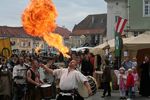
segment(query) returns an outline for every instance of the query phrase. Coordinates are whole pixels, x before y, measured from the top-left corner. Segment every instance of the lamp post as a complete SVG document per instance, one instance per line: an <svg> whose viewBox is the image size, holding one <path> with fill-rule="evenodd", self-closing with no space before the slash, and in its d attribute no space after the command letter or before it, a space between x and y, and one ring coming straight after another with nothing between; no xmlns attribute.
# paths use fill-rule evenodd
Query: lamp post
<svg viewBox="0 0 150 100"><path fill-rule="evenodd" d="M106 40L106 44L104 48L102 49L105 51L105 55L108 56L109 56L109 52L110 46L108 43L108 40Z"/></svg>
<svg viewBox="0 0 150 100"><path fill-rule="evenodd" d="M73 46L73 41L72 36L69 36L70 48L74 47Z"/></svg>
<svg viewBox="0 0 150 100"><path fill-rule="evenodd" d="M85 44L85 35L81 35L80 38L80 45Z"/></svg>

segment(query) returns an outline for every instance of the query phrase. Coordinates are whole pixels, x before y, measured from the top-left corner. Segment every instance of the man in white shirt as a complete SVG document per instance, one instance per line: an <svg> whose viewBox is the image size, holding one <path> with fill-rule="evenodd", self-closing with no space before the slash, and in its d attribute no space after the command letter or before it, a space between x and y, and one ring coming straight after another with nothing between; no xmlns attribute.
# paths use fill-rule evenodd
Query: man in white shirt
<svg viewBox="0 0 150 100"><path fill-rule="evenodd" d="M24 64L24 58L23 57L19 57L19 64L15 66L14 66L13 70L13 74L14 86L14 95L13 100L21 100L23 97L25 92L26 86L26 74L27 68Z"/></svg>
<svg viewBox="0 0 150 100"><path fill-rule="evenodd" d="M83 100L83 98L78 95L78 93L76 94L72 93L72 91L77 89L78 87L78 82L82 82L85 86L87 88L89 96L90 95L92 95L92 92L90 86L86 77L80 72L76 70L77 64L78 63L74 60L73 60L69 63L68 68L56 69L54 70L50 69L47 67L43 65L40 66L45 69L49 74L51 74L55 75L55 77L60 79L59 87L60 89L60 93L57 98L57 100Z"/></svg>

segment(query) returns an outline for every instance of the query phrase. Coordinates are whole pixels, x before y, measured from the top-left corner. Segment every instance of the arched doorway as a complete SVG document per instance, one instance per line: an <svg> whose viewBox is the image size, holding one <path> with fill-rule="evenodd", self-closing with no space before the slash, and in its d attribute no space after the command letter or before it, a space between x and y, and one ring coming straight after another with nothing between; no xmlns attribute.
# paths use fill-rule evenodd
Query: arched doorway
<svg viewBox="0 0 150 100"><path fill-rule="evenodd" d="M141 49L137 51L137 59L138 65L141 65L142 61L143 61L145 56L148 56L150 59L150 48L145 48L147 49Z"/></svg>
<svg viewBox="0 0 150 100"><path fill-rule="evenodd" d="M138 65L137 69L139 76L141 75L141 71L140 66L141 65L143 61L145 56L148 56L150 59L150 48L145 48L147 49L141 49L137 51L137 61Z"/></svg>

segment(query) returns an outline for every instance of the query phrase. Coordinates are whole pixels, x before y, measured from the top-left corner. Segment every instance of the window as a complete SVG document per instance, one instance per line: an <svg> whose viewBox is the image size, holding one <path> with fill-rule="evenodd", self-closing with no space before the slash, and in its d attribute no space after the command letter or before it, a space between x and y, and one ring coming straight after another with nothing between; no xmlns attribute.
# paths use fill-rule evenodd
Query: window
<svg viewBox="0 0 150 100"><path fill-rule="evenodd" d="M116 2L116 6L117 5L120 3Z"/></svg>
<svg viewBox="0 0 150 100"><path fill-rule="evenodd" d="M144 0L143 3L143 15L146 16L150 16L150 0Z"/></svg>

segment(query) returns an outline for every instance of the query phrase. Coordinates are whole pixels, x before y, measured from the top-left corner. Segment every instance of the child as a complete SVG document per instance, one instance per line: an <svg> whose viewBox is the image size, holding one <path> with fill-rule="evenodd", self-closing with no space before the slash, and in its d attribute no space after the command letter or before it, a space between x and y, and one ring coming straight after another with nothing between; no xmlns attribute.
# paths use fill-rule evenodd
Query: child
<svg viewBox="0 0 150 100"><path fill-rule="evenodd" d="M132 96L132 89L134 86L134 78L132 74L132 69L128 69L128 73L127 78L126 86L128 93L128 99L126 100L130 100Z"/></svg>
<svg viewBox="0 0 150 100"><path fill-rule="evenodd" d="M118 82L120 94L120 98L121 100L125 100L127 98L125 97L126 91L126 77L125 70L122 66L119 70L120 71L116 70L114 71L118 79Z"/></svg>
<svg viewBox="0 0 150 100"><path fill-rule="evenodd" d="M133 94L133 96L135 96L135 92L138 91L138 82L139 84L138 79L139 79L137 71L135 67L132 67L132 72L133 70L132 74L134 78L134 86L132 90Z"/></svg>

